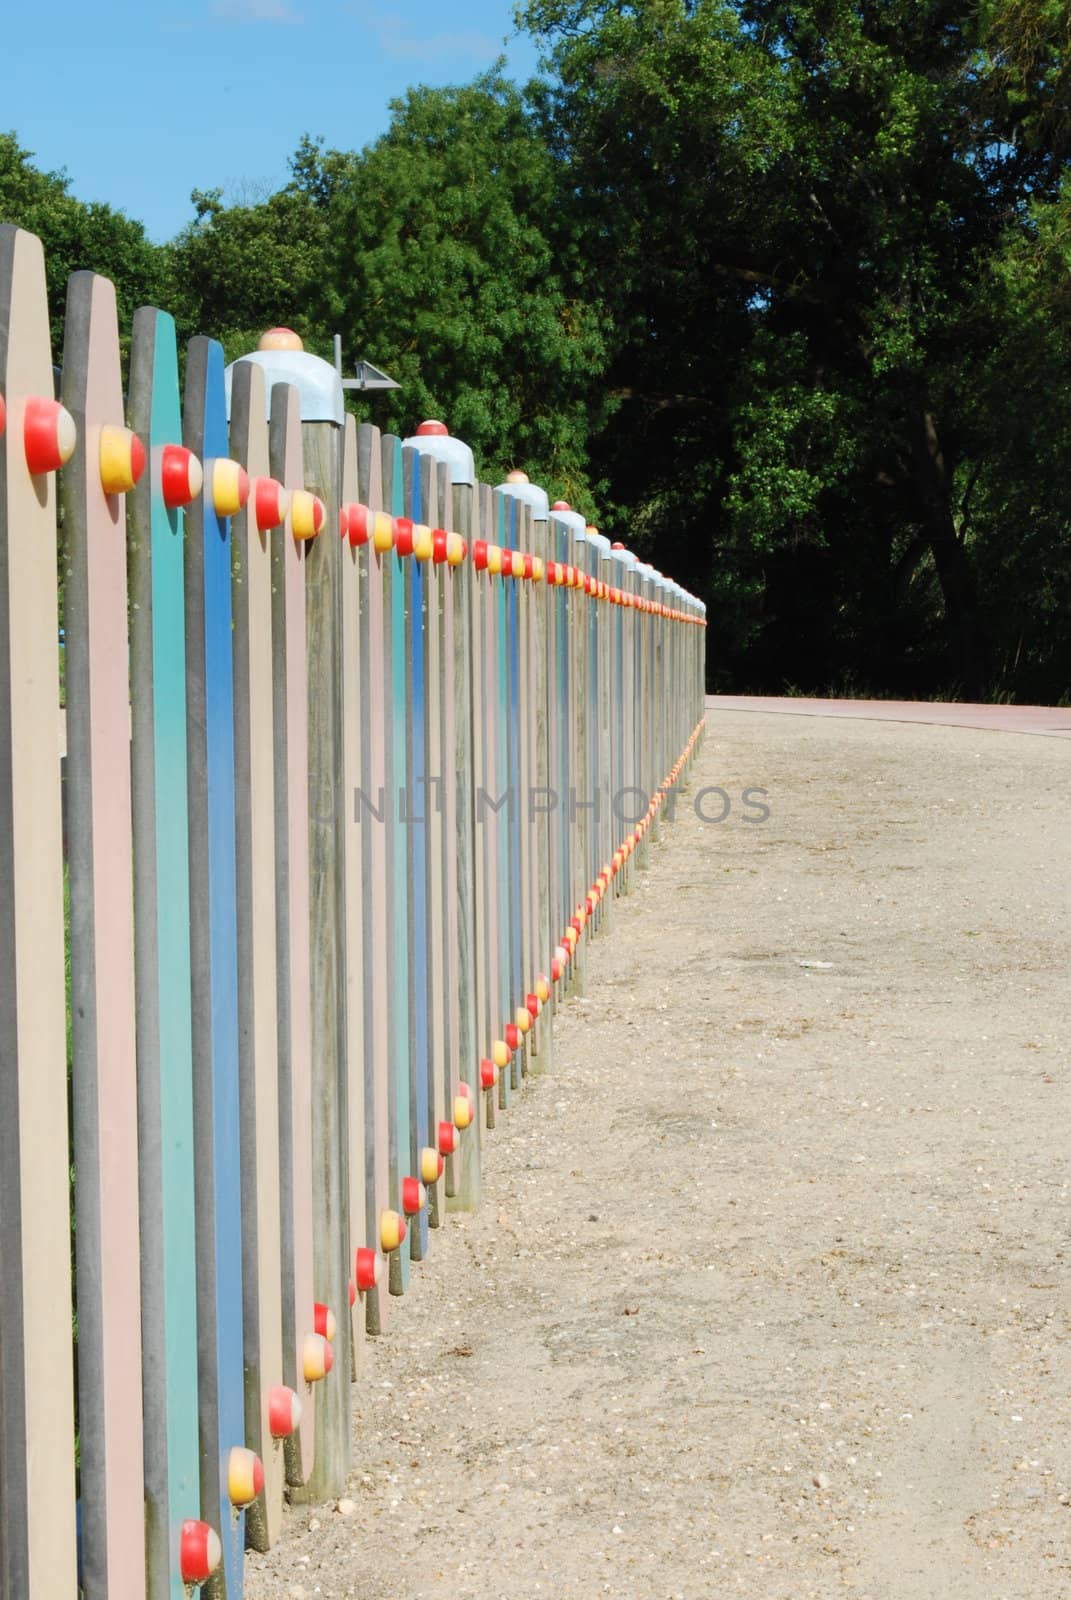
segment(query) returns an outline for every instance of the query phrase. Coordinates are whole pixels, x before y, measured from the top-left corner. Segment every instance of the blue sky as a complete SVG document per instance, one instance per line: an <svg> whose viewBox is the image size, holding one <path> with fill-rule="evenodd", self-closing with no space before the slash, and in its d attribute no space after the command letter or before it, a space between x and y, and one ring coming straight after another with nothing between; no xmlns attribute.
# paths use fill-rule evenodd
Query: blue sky
<svg viewBox="0 0 1071 1600"><path fill-rule="evenodd" d="M323 134L332 147L359 148L387 128L389 101L413 84L443 85L466 82L505 52L509 74L524 81L536 70L536 54L529 40L513 36L512 0L467 0L455 6L421 0L190 0L184 7L173 0L56 0L43 6L16 4L5 18L0 130L13 131L41 168L66 168L78 198L104 200L144 222L152 239L171 238L192 216L190 189L223 187L228 199L258 198L287 180L287 161L302 133Z"/></svg>

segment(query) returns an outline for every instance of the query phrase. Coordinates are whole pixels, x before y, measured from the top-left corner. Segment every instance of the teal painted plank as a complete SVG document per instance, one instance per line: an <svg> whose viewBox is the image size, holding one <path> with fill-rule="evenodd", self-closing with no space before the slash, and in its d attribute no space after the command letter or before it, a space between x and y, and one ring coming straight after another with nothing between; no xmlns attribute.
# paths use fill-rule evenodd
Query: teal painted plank
<svg viewBox="0 0 1071 1600"><path fill-rule="evenodd" d="M188 831L184 536L183 513L164 506L158 470L151 471L132 495L130 559L131 591L131 675L141 1232L147 1568L151 1596L183 1600L177 1552L182 1521L200 1515L195 1237L193 1213L194 1164ZM174 321L164 313L145 308L135 314L131 347L130 416L154 464L163 445L182 439Z"/></svg>

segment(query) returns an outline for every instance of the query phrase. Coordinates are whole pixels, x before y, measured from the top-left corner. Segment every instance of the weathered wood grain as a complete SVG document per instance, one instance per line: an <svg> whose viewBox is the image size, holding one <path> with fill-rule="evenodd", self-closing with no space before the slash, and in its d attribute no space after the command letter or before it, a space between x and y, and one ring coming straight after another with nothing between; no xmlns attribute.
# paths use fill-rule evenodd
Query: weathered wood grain
<svg viewBox="0 0 1071 1600"><path fill-rule="evenodd" d="M72 1105L75 1140L82 1586L87 1600L145 1593L141 1352L128 1333L140 1326L136 1055L129 673L126 655L127 583L125 496L104 493L100 464L102 427L123 427L123 393L115 289L106 279L80 272L68 281L62 397L78 428L78 447L63 473L67 719L66 799L69 879L72 1046Z"/></svg>
<svg viewBox="0 0 1071 1600"><path fill-rule="evenodd" d="M304 1483L312 1469L316 1439L316 1410L303 1376L303 1348L306 1335L313 1330L313 1180L312 1175L308 768L308 719L306 673L305 548L293 535L291 508L282 528L271 537L273 610L272 614L276 896L281 1226L283 1273L283 1380L303 1398L301 1426L285 1443L286 1480L294 1488ZM305 484L299 401L295 388L277 383L272 388L269 442L271 473L291 493Z"/></svg>
<svg viewBox="0 0 1071 1600"><path fill-rule="evenodd" d="M146 1557L149 1593L182 1600L178 1545L183 1521L200 1515L198 1405L196 1253L191 1200L195 1189L191 999L189 831L184 550L186 513L165 506L159 466L164 445L180 443L182 437L175 324L168 314L147 308L135 313L131 342L130 419L147 452L151 467L129 497L130 661L138 1087Z"/></svg>
<svg viewBox="0 0 1071 1600"><path fill-rule="evenodd" d="M53 396L44 258L38 239L11 227L0 225L0 383L7 402L7 427L0 444L0 920L4 949L19 956L1 963L0 1002L0 1268L5 1286L0 1397L0 1590L20 1600L49 1600L74 1593L76 1557L66 1076L62 848L58 701L56 499L52 478L30 478L22 446L26 399Z"/></svg>
<svg viewBox="0 0 1071 1600"><path fill-rule="evenodd" d="M277 1539L281 1527L285 1476L282 1444L272 1438L268 1411L270 1390L283 1382L282 1317L282 1260L279 1144L277 961L275 878L275 781L272 670L272 541L283 537L281 528L260 530L255 513L256 480L271 476L263 373L252 363L239 363L234 370L231 393L230 439L233 456L246 468L253 486L251 500L232 521L239 1071L242 1174L243 1291L246 1440L263 1462L265 1490L247 1510L247 1538L254 1549L265 1550Z"/></svg>

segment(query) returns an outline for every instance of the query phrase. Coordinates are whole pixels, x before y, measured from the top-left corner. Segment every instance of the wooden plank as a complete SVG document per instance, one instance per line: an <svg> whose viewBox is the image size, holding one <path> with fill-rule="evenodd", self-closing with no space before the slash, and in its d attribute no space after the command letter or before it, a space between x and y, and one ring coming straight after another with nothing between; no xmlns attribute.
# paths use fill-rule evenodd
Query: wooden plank
<svg viewBox="0 0 1071 1600"><path fill-rule="evenodd" d="M145 1562L140 1344L129 1337L140 1321L134 954L125 496L105 493L101 476L101 429L123 428L123 392L115 291L110 281L80 272L68 281L62 397L78 428L78 447L64 474L67 786L72 1044L72 1101L75 1141L82 1587L87 1600L122 1592L134 1598L145 1593Z"/></svg>
<svg viewBox="0 0 1071 1600"><path fill-rule="evenodd" d="M345 1328L349 1263L345 952L345 801L342 794L343 743L341 710L342 548L337 534L341 485L341 429L333 422L313 421L302 425L306 488L320 495L326 508L325 532L310 541L305 560L309 779L310 965L312 1040L312 1107L315 1300L333 1312L338 1328ZM316 1385L317 1449L307 1495L319 1500L341 1493L351 1460L350 1393L350 1340L336 1340L333 1373Z"/></svg>
<svg viewBox="0 0 1071 1600"><path fill-rule="evenodd" d="M573 779L572 760L572 695L569 614L571 595L565 584L559 584L555 592L557 668L556 767L555 787L559 797L557 838L559 918L556 933L560 940L572 914L573 898L573 841L570 821ZM560 518L552 515L550 522L551 535L557 564L567 564L569 553L567 526ZM562 994L567 993L572 981L568 969L561 985Z"/></svg>
<svg viewBox="0 0 1071 1600"><path fill-rule="evenodd" d="M276 840L276 911L281 1219L283 1274L283 1381L303 1397L301 1426L285 1443L287 1483L300 1487L311 1472L315 1449L315 1407L302 1373L305 1337L313 1330L313 1249L309 873L308 840L308 739L306 681L305 545L293 535L292 503L282 530L271 540L273 596L272 633ZM272 474L291 494L305 483L298 395L294 387L276 382L271 391L269 451Z"/></svg>
<svg viewBox="0 0 1071 1600"><path fill-rule="evenodd" d="M166 313L146 308L135 313L131 341L130 418L153 465L130 496L130 669L135 910L143 1386L147 1576L151 1596L182 1600L178 1545L183 1520L200 1515L199 1471L196 1258L191 1198L195 1192L191 1004L184 544L185 514L165 506L159 465L164 447L182 439L175 324Z"/></svg>
<svg viewBox="0 0 1071 1600"><path fill-rule="evenodd" d="M548 930L547 970L552 992L551 1007L552 1019L558 1004L562 987L553 977L552 963L560 946L564 922L562 839L563 778L561 748L561 727L563 711L561 674L559 652L560 627L559 620L561 587L549 575L557 569L557 525L549 516L543 532L542 553L546 567L544 607L546 631L546 649L547 785L550 791L547 802L548 870Z"/></svg>
<svg viewBox="0 0 1071 1600"><path fill-rule="evenodd" d="M536 581L532 599L533 621L533 676L534 800L529 809L529 822L536 835L535 938L536 977L545 976L549 988L552 956L561 932L553 914L553 860L552 845L553 815L548 791L552 791L552 731L554 715L554 690L552 680L552 634L553 592L546 580L547 563L551 558L547 517L534 514L532 526L533 554L543 563L543 579ZM542 1003L536 1044L538 1069L546 1072L553 1068L553 1007L550 997Z"/></svg>
<svg viewBox="0 0 1071 1600"><path fill-rule="evenodd" d="M506 812L508 820L508 841L507 852L510 967L505 1016L507 1023L515 1024L515 1015L525 988L523 972L524 953L523 854L521 815L523 794L521 717L521 646L519 620L520 581L510 577L504 580L506 607L508 696L506 712L507 781L511 797ZM505 544L510 551L519 550L519 506L514 496L503 496ZM511 1085L517 1088L526 1062L523 1036L511 1064Z"/></svg>
<svg viewBox="0 0 1071 1600"><path fill-rule="evenodd" d="M468 581L468 608L465 620L470 638L468 695L459 708L459 718L471 725L471 784L465 784L464 769L458 768L459 794L467 790L471 807L471 834L474 944L473 951L474 995L476 1042L480 1055L491 1059L493 1043L499 1036L494 1002L493 957L494 946L490 928L492 864L487 846L488 834L486 807L483 802L488 782L488 726L490 698L487 693L488 647L487 598L491 581L483 565L477 566L474 559ZM474 486L468 520L458 520L475 553L476 541L485 545L484 486ZM492 1091L484 1096L486 1127L495 1126L494 1110L497 1097Z"/></svg>
<svg viewBox="0 0 1071 1600"><path fill-rule="evenodd" d="M420 1151L427 1139L431 1040L432 974L430 968L429 867L433 830L432 818L437 799L427 780L437 777L427 760L429 727L434 701L429 678L434 679L434 658L428 660L432 610L436 611L435 634L438 630L436 582L430 563L416 560L412 552L401 559L400 574L405 590L405 644L409 690L405 721L407 744L407 783L404 825L408 869L407 960L409 975L408 1014L409 1055L407 1088L408 1144L399 1148L399 1173L402 1178L418 1174ZM402 475L402 515L419 524L426 521L420 451L405 445L400 451ZM420 1261L427 1254L428 1216L426 1208L409 1219L409 1235L398 1254Z"/></svg>
<svg viewBox="0 0 1071 1600"><path fill-rule="evenodd" d="M500 576L492 577L489 608L492 620L491 672L488 684L489 698L493 700L493 761L491 765L488 804L494 815L492 834L494 857L496 987L496 1038L503 1039L511 1020L512 971L511 966L510 845L509 788L509 713L510 697L507 580ZM503 551L508 548L506 497L496 490L492 495L493 543ZM515 1051L499 1077L499 1107L508 1108L519 1081Z"/></svg>
<svg viewBox="0 0 1071 1600"><path fill-rule="evenodd" d="M622 817L626 780L625 719L626 715L624 630L626 613L624 606L615 603L612 608L612 677L613 691L612 733L613 749L612 787L613 847L617 849L623 836L624 828ZM609 581L616 591L623 587L624 567L620 551L613 550ZM614 896L624 893L624 865L614 876Z"/></svg>
<svg viewBox="0 0 1071 1600"><path fill-rule="evenodd" d="M518 806L524 850L524 957L522 969L522 989L517 1004L527 1009L528 994L534 993L540 959L538 933L538 822L531 812L536 785L536 704L534 587L532 577L521 579L519 601L522 674L519 716L522 747L522 783ZM521 547L526 556L526 571L531 572L534 549L532 509L526 502L519 502L521 521ZM536 1019L532 1018L525 1044L525 1062L530 1071L538 1040Z"/></svg>
<svg viewBox="0 0 1071 1600"><path fill-rule="evenodd" d="M386 654L387 595L384 576L393 558L390 552L377 552L371 539L361 549L362 570L367 582L367 620L362 632L361 681L366 695L367 782L359 799L363 862L370 889L367 899L369 926L365 972L365 1135L367 1234L361 1244L379 1255L379 1218L390 1205L389 1107L392 1013L389 949L389 857L391 799L387 791L387 762L393 715L388 697L393 692ZM378 429L362 424L358 434L358 485L361 499L373 512L382 510L382 447ZM386 1328L389 1298L386 1282L363 1289L367 1332L375 1334Z"/></svg>
<svg viewBox="0 0 1071 1600"><path fill-rule="evenodd" d="M444 881L444 910L436 938L443 953L444 982L442 995L437 998L444 1047L441 1077L445 1120L452 1121L462 1078L476 1095L475 1059L470 1054L467 1076L462 1044L461 981L459 966L459 904L462 888L458 843L458 773L470 776L469 768L457 767L456 636L458 626L456 578L463 568L441 563L438 569L441 622L437 643L439 740L441 751L441 853ZM478 1145L480 1131L471 1125L460 1131L458 1149L446 1162L445 1193L449 1201L460 1201L463 1171L472 1145ZM446 461L439 467L439 497L436 520L441 529L454 531L452 508L452 465Z"/></svg>
<svg viewBox="0 0 1071 1600"><path fill-rule="evenodd" d="M341 546L341 662L343 762L339 809L344 827L345 984L346 1162L348 1171L347 1296L337 1315L341 1327L348 1304L348 1291L355 1269L354 1252L367 1243L365 1090L364 1083L366 1021L365 960L366 882L362 832L354 805L367 773L364 733L365 713L361 667L361 638L367 599L365 576L367 564L358 558L358 549L346 539ZM342 501L345 506L358 501L357 420L348 415L344 425L342 456ZM350 1318L351 1374L355 1380L360 1373L365 1327L364 1305L355 1300ZM327 538L334 532L329 524Z"/></svg>
<svg viewBox="0 0 1071 1600"><path fill-rule="evenodd" d="M511 579L510 590L515 618L513 646L516 658L516 705L512 715L512 733L516 745L515 766L515 798L513 824L513 860L516 940L514 989L511 998L511 1020L520 1027L522 1014L528 1020L524 1005L530 967L528 885L530 862L527 804L529 789L526 715L528 688L528 640L527 613L528 583L520 576ZM514 529L514 548L522 558L527 546L528 508L513 495L509 495ZM526 1075L529 1068L530 1028L521 1027L518 1057L520 1073Z"/></svg>
<svg viewBox="0 0 1071 1600"><path fill-rule="evenodd" d="M639 615L633 603L627 613L626 652L626 678L625 689L628 699L628 710L626 722L626 789L636 790L640 784L639 721L640 709L638 667L639 633ZM628 553L624 588L634 602L638 594L638 583L635 557ZM624 888L626 893L631 893L635 884L636 863L634 851L630 851L625 865ZM623 819L623 838L630 831L628 823ZM635 815L631 809L626 816Z"/></svg>
<svg viewBox="0 0 1071 1600"><path fill-rule="evenodd" d="M463 1079L477 1096L475 1062L467 1078L463 1062L461 977L459 966L459 902L462 892L457 842L458 820L458 770L456 764L456 657L458 624L456 575L469 565L468 553L458 567L450 564L449 551L459 542L454 520L453 492L454 462L452 458L429 464L428 470L433 488L436 527L447 533L447 559L437 569L439 592L438 678L436 712L441 774L439 823L444 909L437 935L443 966L443 991L438 1004L444 1048L439 1071L439 1089L444 1101L444 1117L451 1121ZM457 1210L466 1150L480 1135L467 1129L458 1131L458 1147L447 1165L444 1189L450 1208ZM465 773L465 782L471 782L471 767Z"/></svg>
<svg viewBox="0 0 1071 1600"><path fill-rule="evenodd" d="M590 814L588 810L591 778L589 758L590 721L590 663L587 645L587 608L582 590L578 586L570 595L570 647L573 653L575 714L573 726L574 748L574 782L575 796L572 806L576 839L572 907L577 909L583 900L590 882ZM590 929L585 925L579 937L571 967L573 994L585 994L587 955ZM583 537L575 531L570 533L570 561L579 571L584 569Z"/></svg>
<svg viewBox="0 0 1071 1600"><path fill-rule="evenodd" d="M392 684L392 722L386 786L388 799L390 883L388 898L389 931L386 957L391 964L392 1004L392 1053L390 1077L390 1192L392 1209L400 1210L401 1183L408 1170L410 1143L410 984L408 935L410 862L406 816L411 797L408 767L411 710L406 642L406 571L403 558L392 552L384 562L389 598L389 630L385 640ZM401 443L394 435L382 438L384 507L396 518L404 513ZM389 1254L389 1292L402 1294L408 1286L410 1259L407 1240Z"/></svg>
<svg viewBox="0 0 1071 1600"><path fill-rule="evenodd" d="M483 865L483 902L486 1011L484 1041L489 1052L499 1045L504 1049L504 1019L501 1008L502 954L499 932L500 912L497 792L498 776L498 628L499 580L487 569L480 574L475 590L478 606L478 619L474 612L474 633L478 625L482 638L479 654L480 671L473 676L472 700L474 717L482 723L482 759L475 796L474 821L475 848ZM479 483L477 491L480 536L487 546L494 545L498 531L492 489ZM494 1127L493 1107L507 1103L509 1072L500 1064L497 1093L488 1100L487 1127Z"/></svg>
<svg viewBox="0 0 1071 1600"><path fill-rule="evenodd" d="M56 501L52 477L31 478L22 446L26 400L52 397L52 368L43 253L36 237L0 225L0 384L7 401L7 428L0 442L0 879L0 928L6 953L0 978L0 1266L6 1290L0 1384L0 1591L19 1600L47 1600L76 1592L74 1452L66 1076L62 840L58 703Z"/></svg>
<svg viewBox="0 0 1071 1600"><path fill-rule="evenodd" d="M242 1178L243 1288L246 1440L262 1461L265 1489L247 1511L247 1537L253 1549L266 1550L277 1538L281 1527L285 1477L282 1443L272 1437L269 1413L271 1389L283 1383L282 1322L282 1253L280 1207L277 972L275 877L275 783L272 673L272 541L281 538L280 530L257 525L256 483L270 475L264 375L258 365L242 362L232 372L230 446L251 477L251 499L232 521L233 567L238 1003Z"/></svg>
<svg viewBox="0 0 1071 1600"><path fill-rule="evenodd" d="M426 770L431 782L425 786L427 933L427 1005L428 1015L427 1092L423 1118L414 1129L414 1149L436 1146L438 1123L451 1114L447 1097L449 988L448 983L448 913L443 887L449 866L445 855L447 788L451 774L449 763L444 758L443 705L444 563L431 563L425 567L425 698ZM442 527L439 499L439 464L423 452L419 458L419 495L413 499L415 520L435 530ZM429 1198L426 1220L431 1227L442 1226L445 1212L438 1182L426 1186ZM424 1249L424 1237L413 1242ZM416 475L415 461L410 470Z"/></svg>
<svg viewBox="0 0 1071 1600"><path fill-rule="evenodd" d="M241 1139L239 1110L232 600L230 520L216 511L211 487L213 461L229 457L222 346L199 336L188 345L182 442L207 464L205 492L190 506L185 544L190 852L191 980L193 1038L199 1385L202 1505L205 1519L221 1533L226 1593L231 1600L243 1593L244 1511L229 1505L228 1455L245 1442L243 1346Z"/></svg>
<svg viewBox="0 0 1071 1600"><path fill-rule="evenodd" d="M481 1026L477 981L476 896L477 892L473 811L473 780L476 766L473 673L476 634L470 591L477 580L472 563L476 485L443 483L450 502L450 525L468 542L467 558L447 572L446 623L444 642L444 685L446 713L444 732L445 766L448 814L446 840L451 881L457 888L450 898L448 937L452 960L448 988L456 1007L456 1020L450 1025L458 1076L469 1084L474 1103L480 1103L479 1060L490 1053L490 1042ZM475 1209L481 1197L482 1119L477 1116L463 1139L455 1195L458 1208Z"/></svg>

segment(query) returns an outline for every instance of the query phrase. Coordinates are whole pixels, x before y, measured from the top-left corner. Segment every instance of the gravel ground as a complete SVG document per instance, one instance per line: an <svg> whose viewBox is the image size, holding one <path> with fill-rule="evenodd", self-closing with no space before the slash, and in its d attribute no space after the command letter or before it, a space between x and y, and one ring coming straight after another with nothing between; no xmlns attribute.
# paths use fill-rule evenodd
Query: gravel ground
<svg viewBox="0 0 1071 1600"><path fill-rule="evenodd" d="M366 1344L363 1380L354 1388L355 1470L340 1507L294 1508L277 1549L248 1561L247 1599L477 1600L718 1600L733 1594L760 1600L1041 1600L1071 1594L1068 993L1069 893L1068 754L1061 741L1006 733L717 712L677 822L591 952L586 995L561 1009L552 1072L534 1078L485 1142L485 1201L477 1216L451 1216L382 1339ZM737 801L720 826L696 818L693 791L718 783ZM768 790L769 821L745 822L738 794L749 786Z"/></svg>

